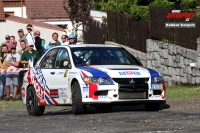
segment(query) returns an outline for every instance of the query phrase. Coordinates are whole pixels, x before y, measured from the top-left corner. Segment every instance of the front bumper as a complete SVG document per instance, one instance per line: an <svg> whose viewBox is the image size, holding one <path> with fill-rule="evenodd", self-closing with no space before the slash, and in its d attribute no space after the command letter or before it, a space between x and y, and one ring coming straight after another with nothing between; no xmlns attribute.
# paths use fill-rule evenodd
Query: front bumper
<svg viewBox="0 0 200 133"><path fill-rule="evenodd" d="M134 105L141 104L152 104L150 103L154 104L152 103L159 104L165 104L166 102L166 100L157 100L141 99L133 99L127 100L129 99L125 100L106 100L108 101L104 100L93 100L89 101L87 98L87 101L84 97L83 99L83 104L92 105L101 104L105 104L120 105L132 105L136 104Z"/></svg>

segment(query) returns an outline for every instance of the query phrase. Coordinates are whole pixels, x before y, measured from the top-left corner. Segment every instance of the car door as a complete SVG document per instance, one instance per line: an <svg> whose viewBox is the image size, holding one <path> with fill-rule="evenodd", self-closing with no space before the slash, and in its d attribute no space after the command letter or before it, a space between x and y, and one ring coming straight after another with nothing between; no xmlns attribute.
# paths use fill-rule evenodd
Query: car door
<svg viewBox="0 0 200 133"><path fill-rule="evenodd" d="M48 51L41 61L39 66L46 81L46 83L49 89L53 89L52 82L52 80L55 78L53 77L55 74L54 65L55 63L56 55L58 51L58 49L53 49L49 51Z"/></svg>
<svg viewBox="0 0 200 133"><path fill-rule="evenodd" d="M51 83L52 88L57 89L58 89L59 97L60 98L69 97L68 95L67 97L68 81L68 75L69 69L70 68L66 67L69 63L70 65L70 60L68 52L69 51L65 48L59 48L55 61L54 70L55 70L55 74L53 80L52 78L50 85Z"/></svg>

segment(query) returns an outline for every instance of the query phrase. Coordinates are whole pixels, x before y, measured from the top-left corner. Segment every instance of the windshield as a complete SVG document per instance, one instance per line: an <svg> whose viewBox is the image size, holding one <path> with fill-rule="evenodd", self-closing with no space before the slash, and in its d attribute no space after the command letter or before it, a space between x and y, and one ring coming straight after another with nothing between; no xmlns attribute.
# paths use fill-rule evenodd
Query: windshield
<svg viewBox="0 0 200 133"><path fill-rule="evenodd" d="M71 48L71 51L73 59L75 65L82 65L80 66L89 65L142 65L135 57L124 49L123 48L113 47L76 47L75 48Z"/></svg>

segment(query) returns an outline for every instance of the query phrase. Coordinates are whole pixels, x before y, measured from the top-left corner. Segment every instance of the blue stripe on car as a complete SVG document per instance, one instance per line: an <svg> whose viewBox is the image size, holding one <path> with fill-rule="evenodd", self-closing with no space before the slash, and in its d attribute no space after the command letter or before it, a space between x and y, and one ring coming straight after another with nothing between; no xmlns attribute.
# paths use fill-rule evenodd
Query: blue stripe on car
<svg viewBox="0 0 200 133"><path fill-rule="evenodd" d="M76 68L81 69L90 73L95 77L105 77L109 78L112 84L113 86L114 84L114 83L110 76L106 73L100 70L90 67L80 66L76 66ZM100 83L99 85L101 85Z"/></svg>
<svg viewBox="0 0 200 133"><path fill-rule="evenodd" d="M157 83L152 82L152 78L156 77L161 76L158 72L152 69L148 68L145 68L149 71L151 79L150 84L152 89L152 84L159 84Z"/></svg>

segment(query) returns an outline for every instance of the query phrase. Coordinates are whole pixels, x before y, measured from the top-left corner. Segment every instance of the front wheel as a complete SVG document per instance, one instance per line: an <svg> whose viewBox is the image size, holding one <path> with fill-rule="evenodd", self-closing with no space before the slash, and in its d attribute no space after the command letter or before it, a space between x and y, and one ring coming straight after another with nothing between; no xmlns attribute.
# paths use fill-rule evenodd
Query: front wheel
<svg viewBox="0 0 200 133"><path fill-rule="evenodd" d="M82 101L82 97L79 83L77 81L73 83L72 90L72 103L73 113L74 115L81 114L85 113L86 107L86 105L83 105Z"/></svg>
<svg viewBox="0 0 200 133"><path fill-rule="evenodd" d="M32 86L30 86L27 91L26 104L27 110L30 116L31 115L35 116L39 116L43 115L45 108L45 106L40 106L39 107L37 98L34 87Z"/></svg>
<svg viewBox="0 0 200 133"><path fill-rule="evenodd" d="M145 107L147 111L159 111L160 105L161 104L157 104L153 103L154 104L145 104Z"/></svg>

